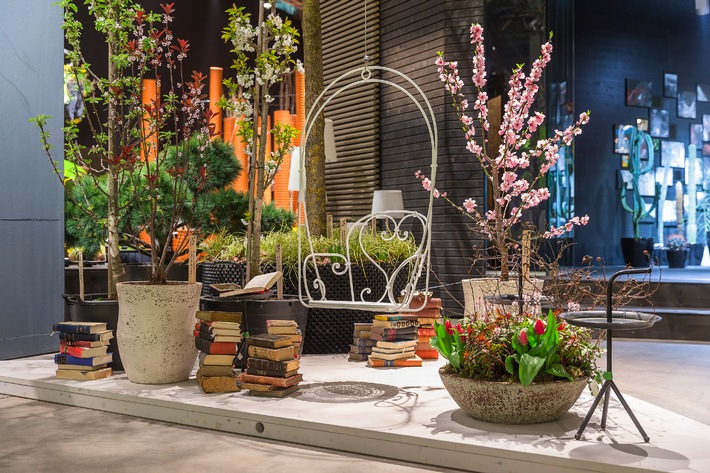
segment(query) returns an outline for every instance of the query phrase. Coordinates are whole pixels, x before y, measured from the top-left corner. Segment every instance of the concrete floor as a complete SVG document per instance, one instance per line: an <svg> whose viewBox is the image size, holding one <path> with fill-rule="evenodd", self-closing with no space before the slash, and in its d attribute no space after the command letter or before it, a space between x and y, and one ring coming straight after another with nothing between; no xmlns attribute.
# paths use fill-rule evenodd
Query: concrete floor
<svg viewBox="0 0 710 473"><path fill-rule="evenodd" d="M370 469L385 473L437 471L453 471L429 466L409 464L359 455L366 452L346 453L298 446L116 414L19 398L0 396L0 472L45 472L60 473L99 468L111 472L158 472L229 471L360 472ZM614 339L614 372L616 383L624 393L710 426L710 411L706 401L710 392L710 344L628 340Z"/></svg>

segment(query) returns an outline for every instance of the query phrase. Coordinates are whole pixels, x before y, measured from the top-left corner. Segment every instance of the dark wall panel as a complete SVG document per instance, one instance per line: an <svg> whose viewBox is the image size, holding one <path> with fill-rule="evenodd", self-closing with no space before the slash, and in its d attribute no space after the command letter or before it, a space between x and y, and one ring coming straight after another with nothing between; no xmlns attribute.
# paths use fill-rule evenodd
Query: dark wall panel
<svg viewBox="0 0 710 473"><path fill-rule="evenodd" d="M61 295L63 288L63 199L62 188L42 152L36 127L28 122L29 118L43 113L54 117L49 126L58 161L62 159L62 50L61 9L51 0L27 2L23 0L5 0L0 18L0 91L0 141L3 145L0 149L0 246L3 250L0 279L0 360L48 352L56 348L56 339L49 337L53 322L64 319Z"/></svg>

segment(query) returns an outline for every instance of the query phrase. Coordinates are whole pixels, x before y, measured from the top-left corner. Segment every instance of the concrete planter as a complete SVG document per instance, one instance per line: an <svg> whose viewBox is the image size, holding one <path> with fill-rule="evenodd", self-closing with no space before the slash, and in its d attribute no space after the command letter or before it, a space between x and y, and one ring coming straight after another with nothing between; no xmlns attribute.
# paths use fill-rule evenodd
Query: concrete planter
<svg viewBox="0 0 710 473"><path fill-rule="evenodd" d="M162 384L183 381L188 379L194 366L197 355L193 333L195 321L195 314L199 306L201 283L192 284L172 281L164 285L149 284L145 282L134 282L118 283L117 288L119 311L117 337L124 370L131 382L142 384Z"/></svg>
<svg viewBox="0 0 710 473"><path fill-rule="evenodd" d="M442 382L452 398L467 414L476 419L492 423L507 424L534 424L554 421L571 408L579 397L587 383L587 379L583 378L573 381L563 380L544 383L534 383L526 387L519 383L503 382L490 382L464 378L446 372L446 367L442 367L439 372Z"/></svg>

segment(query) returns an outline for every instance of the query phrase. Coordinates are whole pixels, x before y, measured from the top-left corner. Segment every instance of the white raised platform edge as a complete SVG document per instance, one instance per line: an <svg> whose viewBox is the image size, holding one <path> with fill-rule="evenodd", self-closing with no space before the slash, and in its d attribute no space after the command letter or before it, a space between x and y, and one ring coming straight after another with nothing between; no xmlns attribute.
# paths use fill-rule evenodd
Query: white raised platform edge
<svg viewBox="0 0 710 473"><path fill-rule="evenodd" d="M710 472L710 427L627 396L628 402L652 440L645 444L620 404L612 396L607 431L599 431L599 415L594 416L581 441L574 440L574 434L593 400L587 391L569 413L556 422L530 426L504 426L476 421L463 413L448 396L437 375L441 361L427 363L421 368L375 369L346 361L346 355L310 355L302 359L303 383L298 395L284 399L253 398L243 393L203 395L193 380L171 385L152 386L132 384L122 373L105 380L83 382L55 379L51 355L0 362L0 393L32 399L88 408L304 445L351 452L448 468L482 472L566 473L571 472Z"/></svg>

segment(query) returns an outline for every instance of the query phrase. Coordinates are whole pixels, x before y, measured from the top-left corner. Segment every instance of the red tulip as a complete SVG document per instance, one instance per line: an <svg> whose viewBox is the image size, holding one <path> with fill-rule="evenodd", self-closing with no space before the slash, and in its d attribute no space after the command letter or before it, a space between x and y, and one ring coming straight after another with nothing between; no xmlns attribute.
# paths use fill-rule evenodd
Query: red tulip
<svg viewBox="0 0 710 473"><path fill-rule="evenodd" d="M534 330L537 335L542 335L545 331L545 326L542 320L538 318L534 324Z"/></svg>
<svg viewBox="0 0 710 473"><path fill-rule="evenodd" d="M527 331L526 329L522 329L519 334L519 338L520 344L524 346L528 344L528 338Z"/></svg>
<svg viewBox="0 0 710 473"><path fill-rule="evenodd" d="M452 328L456 329L458 332L458 333L462 335L464 332L464 330L461 324L462 323L458 323L457 325Z"/></svg>
<svg viewBox="0 0 710 473"><path fill-rule="evenodd" d="M453 328L451 323L449 319L446 319L445 322L445 328L448 335L452 335L453 333L452 328Z"/></svg>
<svg viewBox="0 0 710 473"><path fill-rule="evenodd" d="M566 326L564 322L563 322L559 324L557 328L558 331L562 331L564 330Z"/></svg>

